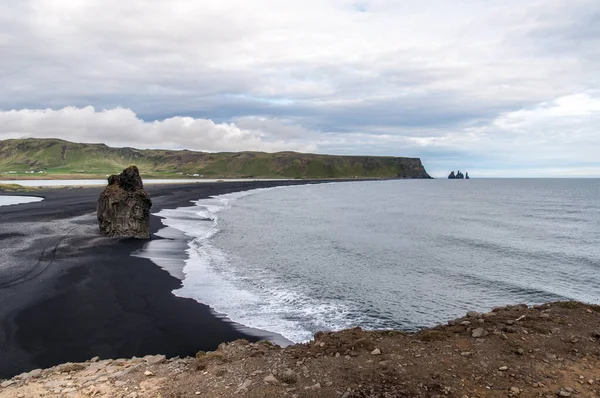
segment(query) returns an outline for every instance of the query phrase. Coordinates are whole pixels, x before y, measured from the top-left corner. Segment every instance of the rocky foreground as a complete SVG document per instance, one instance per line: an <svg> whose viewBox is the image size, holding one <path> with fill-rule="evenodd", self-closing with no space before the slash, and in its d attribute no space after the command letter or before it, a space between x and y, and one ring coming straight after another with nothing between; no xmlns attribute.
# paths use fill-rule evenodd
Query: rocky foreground
<svg viewBox="0 0 600 398"><path fill-rule="evenodd" d="M332 333L318 333L312 342L283 348L264 342L252 344L242 340L221 345L216 352L198 353L196 358L166 358L160 355L141 358L106 360L92 359L85 363L68 363L44 370L35 370L1 382L0 397L231 397L461 397L600 397L600 307L573 302L559 302L531 307L520 305L503 307L484 314L470 312L464 317L444 325L414 333L392 331L366 332L358 328Z"/></svg>

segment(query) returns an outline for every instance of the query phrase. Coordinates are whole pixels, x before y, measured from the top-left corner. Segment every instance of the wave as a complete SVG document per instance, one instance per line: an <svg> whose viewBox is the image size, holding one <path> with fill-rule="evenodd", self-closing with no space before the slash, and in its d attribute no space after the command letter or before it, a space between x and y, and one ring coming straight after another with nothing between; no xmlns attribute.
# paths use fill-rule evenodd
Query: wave
<svg viewBox="0 0 600 398"><path fill-rule="evenodd" d="M166 226L156 234L164 238L173 238L173 230L180 231L188 240L184 250L185 258L181 260L181 273L174 272L173 267L165 264L172 259L168 253L174 252L172 247L167 250L159 247L161 240L154 240L145 246L145 251L134 254L148 258L182 280L182 287L172 293L178 296L192 299L208 305L218 314L222 314L235 323L251 328L275 333L284 337L285 341L277 341L281 345L309 341L317 330L337 330L353 326L361 322L361 314L344 304L342 296L336 300L315 299L301 290L285 284L269 271L248 263L216 246L211 239L220 232L219 213L230 207L240 198L260 192L280 188L274 187L226 194L196 201L193 206L162 210L154 214L163 218L162 223Z"/></svg>

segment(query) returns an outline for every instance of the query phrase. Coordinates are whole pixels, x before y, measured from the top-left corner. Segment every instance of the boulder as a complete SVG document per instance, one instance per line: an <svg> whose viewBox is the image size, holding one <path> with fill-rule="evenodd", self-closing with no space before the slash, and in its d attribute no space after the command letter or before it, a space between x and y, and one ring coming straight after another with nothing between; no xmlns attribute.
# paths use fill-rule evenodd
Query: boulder
<svg viewBox="0 0 600 398"><path fill-rule="evenodd" d="M120 175L111 175L108 179L108 185L100 195L97 204L97 215L101 234L106 236L127 237L150 239L150 210L152 203L148 194L143 188L143 183L136 165L128 166Z"/></svg>

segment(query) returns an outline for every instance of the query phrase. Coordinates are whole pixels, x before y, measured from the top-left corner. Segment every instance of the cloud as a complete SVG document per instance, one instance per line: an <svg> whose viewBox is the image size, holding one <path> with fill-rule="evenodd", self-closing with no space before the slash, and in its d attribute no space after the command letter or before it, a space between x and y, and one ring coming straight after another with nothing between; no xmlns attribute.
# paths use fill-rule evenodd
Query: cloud
<svg viewBox="0 0 600 398"><path fill-rule="evenodd" d="M504 113L486 125L468 128L443 136L430 137L429 146L445 152L452 147L459 149L463 152L462 159L471 159L469 166L480 175L497 176L501 170L511 176L600 176L600 163L596 152L600 145L600 135L597 128L600 124L600 94L581 93L562 97L527 108Z"/></svg>
<svg viewBox="0 0 600 398"><path fill-rule="evenodd" d="M140 148L184 148L205 151L230 151L251 150L272 152L285 150L306 151L313 151L317 148L308 141L299 141L291 137L285 140L273 133L273 128L295 134L303 130L298 127L274 120L261 122L246 119L241 121L241 126L250 126L251 128L240 127L234 123L215 123L211 120L186 117L173 117L160 121L146 122L142 120L130 109L119 108L97 111L92 106L82 108L68 107L58 110L34 110L26 109L0 112L0 139L29 137L48 138L59 138L81 142L101 142L116 146L130 146Z"/></svg>
<svg viewBox="0 0 600 398"><path fill-rule="evenodd" d="M560 99L568 101L583 95L596 102L600 88L600 38L598 31L600 4L597 0L513 0L399 1L388 0L220 1L94 0L10 0L0 4L0 110L23 112L28 135L64 134L69 139L133 143L137 146L172 146L199 149L297 149L359 154L391 154L423 157L429 168L441 174L462 164L504 171L537 157L541 160L530 169L545 168L552 158L576 166L588 156L592 116L570 114L552 117L544 113ZM63 118L65 127L54 125L52 133L42 124L27 124L38 117L36 111ZM570 155L558 156L555 142L568 143ZM128 138L125 131L142 131L144 135ZM81 124L84 119L93 121L87 128ZM109 124L108 116L118 118Z"/></svg>

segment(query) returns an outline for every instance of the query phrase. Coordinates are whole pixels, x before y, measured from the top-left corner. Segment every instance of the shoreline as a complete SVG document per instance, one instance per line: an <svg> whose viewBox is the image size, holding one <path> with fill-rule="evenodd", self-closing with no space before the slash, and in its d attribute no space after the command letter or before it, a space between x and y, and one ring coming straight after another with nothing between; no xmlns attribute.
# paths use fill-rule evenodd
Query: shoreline
<svg viewBox="0 0 600 398"><path fill-rule="evenodd" d="M151 217L157 217L162 225L158 228L158 223L151 226L152 239L144 242L143 248L134 251L131 255L149 260L183 283L186 277L186 262L190 259L186 252L191 248L190 244L197 238L181 230L168 226L162 221L169 218L160 214L162 210L157 213L151 213ZM260 340L266 340L283 347L295 344L291 340L278 333L244 324L232 319L229 314L220 312L209 303L188 296L184 296L173 293L177 297L194 300L208 305L213 315L218 318L223 320L233 326L235 330L247 336L255 337ZM197 200L193 200L186 205L167 210L187 209L203 209L195 203L208 199L202 198ZM233 193L255 191L265 189L265 187L257 187L242 191ZM229 194L210 195L210 198L217 198Z"/></svg>
<svg viewBox="0 0 600 398"><path fill-rule="evenodd" d="M84 361L92 357L113 358L161 354L172 356L189 356L200 350L214 350L220 343L241 338L256 341L261 338L238 331L233 324L214 314L210 307L190 299L178 298L171 292L181 286L181 281L147 259L131 256L148 241L99 237L95 216L95 203L102 188L72 188L37 191L34 195L45 198L42 202L0 207L0 241L5 249L0 254L0 259L5 264L0 275L0 320L3 330L0 336L0 377L8 377L35 368L52 366L63 362ZM329 181L295 181L215 183L184 185L153 185L146 187L153 201L153 214L161 209L187 206L192 201L216 195L258 188L328 182ZM162 226L160 218L152 215L150 223L153 236Z"/></svg>

